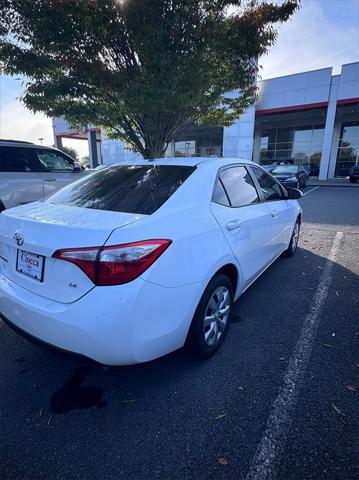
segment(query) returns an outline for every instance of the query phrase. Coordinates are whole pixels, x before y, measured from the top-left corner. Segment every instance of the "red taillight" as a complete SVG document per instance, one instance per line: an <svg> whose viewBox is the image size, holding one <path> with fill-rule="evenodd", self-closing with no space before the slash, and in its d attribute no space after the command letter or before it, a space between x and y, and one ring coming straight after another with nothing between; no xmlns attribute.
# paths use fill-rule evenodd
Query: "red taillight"
<svg viewBox="0 0 359 480"><path fill-rule="evenodd" d="M152 265L155 261L168 247L171 243L171 240L148 240L119 245L104 247L92 247L57 250L53 255L53 257L73 263L83 270L95 284L100 286L117 285L127 283L133 280L139 276Z"/></svg>

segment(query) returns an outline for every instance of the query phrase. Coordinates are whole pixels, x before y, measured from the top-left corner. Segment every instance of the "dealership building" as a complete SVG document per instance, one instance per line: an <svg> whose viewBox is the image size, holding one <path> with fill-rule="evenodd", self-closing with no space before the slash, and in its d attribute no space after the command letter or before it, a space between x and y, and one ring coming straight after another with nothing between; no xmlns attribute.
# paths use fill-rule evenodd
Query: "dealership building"
<svg viewBox="0 0 359 480"><path fill-rule="evenodd" d="M291 160L296 163L305 165L312 176L321 179L346 177L351 166L359 163L359 62L342 65L341 74L333 75L332 68L327 68L259 81L259 97L255 106L250 108L230 127L202 127L190 126L169 144L166 156L219 156L251 159L258 164L268 164L280 160ZM136 159L138 155L128 150L122 142L109 139L98 127L92 126L82 131L71 130L63 119L55 118L53 122L55 144L60 148L63 138L85 139L89 143L90 161L92 166L102 163L109 164Z"/></svg>

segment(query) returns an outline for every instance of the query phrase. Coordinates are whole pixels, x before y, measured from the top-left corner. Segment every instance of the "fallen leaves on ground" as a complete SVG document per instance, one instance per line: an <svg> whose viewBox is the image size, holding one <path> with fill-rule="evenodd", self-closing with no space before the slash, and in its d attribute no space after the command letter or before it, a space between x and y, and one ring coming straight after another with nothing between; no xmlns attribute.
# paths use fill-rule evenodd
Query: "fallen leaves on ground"
<svg viewBox="0 0 359 480"><path fill-rule="evenodd" d="M359 392L359 388L358 386L346 385L345 384L345 388L346 388L351 391L355 392Z"/></svg>
<svg viewBox="0 0 359 480"><path fill-rule="evenodd" d="M336 412L338 415L342 416L346 416L344 412L337 406L333 403L331 403L331 404L333 408Z"/></svg>
<svg viewBox="0 0 359 480"><path fill-rule="evenodd" d="M220 414L222 415L217 415L219 416L215 417L215 420L220 420L225 419L223 418L227 415L225 414Z"/></svg>

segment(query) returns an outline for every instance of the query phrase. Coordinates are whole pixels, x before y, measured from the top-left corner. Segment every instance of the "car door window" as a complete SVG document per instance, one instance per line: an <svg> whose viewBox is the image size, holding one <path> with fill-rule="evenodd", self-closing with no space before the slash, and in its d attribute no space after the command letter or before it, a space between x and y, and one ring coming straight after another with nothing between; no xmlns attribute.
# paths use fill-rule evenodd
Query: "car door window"
<svg viewBox="0 0 359 480"><path fill-rule="evenodd" d="M3 172L22 173L39 172L44 171L44 167L39 161L35 153L35 150L31 148L19 147L9 147L5 146L0 148L0 171Z"/></svg>
<svg viewBox="0 0 359 480"><path fill-rule="evenodd" d="M250 167L256 178L258 182L262 192L265 201L269 201L282 200L283 198L283 193L281 187L277 181L273 177L263 170L256 167L250 166Z"/></svg>
<svg viewBox="0 0 359 480"><path fill-rule="evenodd" d="M229 200L222 183L220 179L218 178L217 178L212 197L212 201L215 203L226 206L230 207L230 203Z"/></svg>
<svg viewBox="0 0 359 480"><path fill-rule="evenodd" d="M50 172L74 172L74 162L68 157L59 153L43 149L45 150L37 150L37 156L39 160L44 167L45 171Z"/></svg>
<svg viewBox="0 0 359 480"><path fill-rule="evenodd" d="M220 172L220 179L227 194L232 207L240 207L259 202L257 191L251 178L245 167L241 166L234 167L226 168Z"/></svg>

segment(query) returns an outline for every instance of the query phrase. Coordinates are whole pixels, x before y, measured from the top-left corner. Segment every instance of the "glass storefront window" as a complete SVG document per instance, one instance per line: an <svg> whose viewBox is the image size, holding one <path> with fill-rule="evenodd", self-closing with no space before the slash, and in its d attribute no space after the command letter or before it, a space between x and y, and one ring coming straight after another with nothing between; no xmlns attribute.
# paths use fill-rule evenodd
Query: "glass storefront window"
<svg viewBox="0 0 359 480"><path fill-rule="evenodd" d="M269 164L277 160L292 159L294 163L307 165L312 176L318 176L324 133L324 125L311 125L309 126L291 127L267 129L263 130L261 135L260 158L260 163L265 164Z"/></svg>
<svg viewBox="0 0 359 480"><path fill-rule="evenodd" d="M175 142L175 156L195 156L196 150L196 144L195 140L185 140L187 141L183 141Z"/></svg>
<svg viewBox="0 0 359 480"><path fill-rule="evenodd" d="M359 164L359 122L352 122L341 125L342 127L339 144L336 164L335 175L337 177L347 177L349 174L349 169L354 165Z"/></svg>
<svg viewBox="0 0 359 480"><path fill-rule="evenodd" d="M185 156L195 157L222 156L223 152L223 127L201 127L193 125L189 125L181 135L176 138L174 144L175 156L180 157L187 157Z"/></svg>

